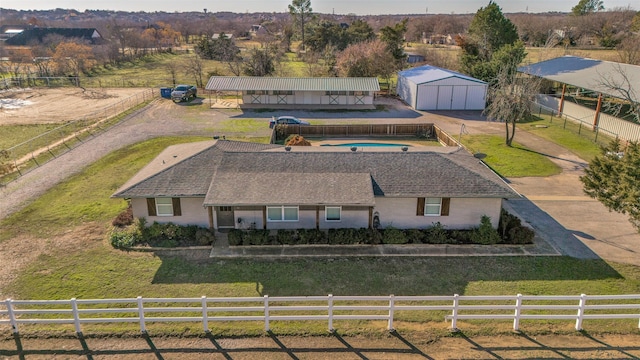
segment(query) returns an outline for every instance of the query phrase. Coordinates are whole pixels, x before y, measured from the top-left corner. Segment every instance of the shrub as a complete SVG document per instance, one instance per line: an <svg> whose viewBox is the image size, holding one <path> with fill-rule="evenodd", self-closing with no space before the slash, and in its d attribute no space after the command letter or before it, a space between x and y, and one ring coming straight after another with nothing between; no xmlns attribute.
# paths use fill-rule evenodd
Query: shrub
<svg viewBox="0 0 640 360"><path fill-rule="evenodd" d="M369 232L369 238L370 244L377 245L382 243L382 240L383 236L380 230L376 229L370 229Z"/></svg>
<svg viewBox="0 0 640 360"><path fill-rule="evenodd" d="M126 248L131 247L135 244L135 240L133 234L129 232L125 231L121 231L114 229L110 235L110 241L111 245L115 248Z"/></svg>
<svg viewBox="0 0 640 360"><path fill-rule="evenodd" d="M287 230L281 229L277 231L277 233L276 238L279 244L288 245L295 245L297 242L298 238L296 235L295 231L291 230Z"/></svg>
<svg viewBox="0 0 640 360"><path fill-rule="evenodd" d="M480 226L472 232L470 238L473 243L488 245L497 243L500 241L500 237L497 231L492 226L490 217L483 215L481 220Z"/></svg>
<svg viewBox="0 0 640 360"><path fill-rule="evenodd" d="M407 244L407 238L402 230L393 227L389 227L384 230L383 235L382 242L385 244Z"/></svg>
<svg viewBox="0 0 640 360"><path fill-rule="evenodd" d="M267 245L271 243L269 236L269 230L249 230L244 234L243 239L243 245Z"/></svg>
<svg viewBox="0 0 640 360"><path fill-rule="evenodd" d="M423 238L425 243L434 244L441 244L454 243L449 238L449 236L443 225L439 222L435 222L437 223L432 223L432 226L425 231L427 235Z"/></svg>
<svg viewBox="0 0 640 360"><path fill-rule="evenodd" d="M503 208L501 211L499 224L498 229L503 240L509 242L509 233L513 228L521 227L521 220L517 216L513 215L505 210Z"/></svg>
<svg viewBox="0 0 640 360"><path fill-rule="evenodd" d="M116 218L112 221L112 225L120 228L131 225L132 224L134 219L133 217L132 208L130 204L125 210L118 214Z"/></svg>
<svg viewBox="0 0 640 360"><path fill-rule="evenodd" d="M228 241L230 246L238 246L243 244L243 237L244 233L242 230L236 229L232 229L228 234Z"/></svg>
<svg viewBox="0 0 640 360"><path fill-rule="evenodd" d="M326 233L322 231L315 229L298 229L297 231L299 238L299 242L297 243L304 244L328 244L328 238Z"/></svg>
<svg viewBox="0 0 640 360"><path fill-rule="evenodd" d="M450 244L451 243L460 244L471 244L472 242L471 236L472 236L474 230L454 230L450 232L449 237L451 240Z"/></svg>
<svg viewBox="0 0 640 360"><path fill-rule="evenodd" d="M328 234L328 244L350 244L352 240L353 236L352 229L344 228L342 229L329 229Z"/></svg>
<svg viewBox="0 0 640 360"><path fill-rule="evenodd" d="M410 229L406 231L406 236L409 243L418 244L420 244L425 243L426 237L426 233L423 231L419 229Z"/></svg>
<svg viewBox="0 0 640 360"><path fill-rule="evenodd" d="M200 246L204 246L213 244L214 240L214 236L212 232L208 229L204 228L197 228L195 232L195 241L196 245Z"/></svg>
<svg viewBox="0 0 640 360"><path fill-rule="evenodd" d="M518 227L512 228L509 232L509 239L510 243L515 244L529 244L533 243L533 239L536 233L531 229L523 226Z"/></svg>

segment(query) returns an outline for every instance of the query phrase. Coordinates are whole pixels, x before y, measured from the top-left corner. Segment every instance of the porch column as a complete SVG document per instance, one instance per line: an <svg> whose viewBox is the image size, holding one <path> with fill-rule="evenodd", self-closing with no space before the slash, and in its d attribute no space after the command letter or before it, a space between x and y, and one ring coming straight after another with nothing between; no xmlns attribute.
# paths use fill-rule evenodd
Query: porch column
<svg viewBox="0 0 640 360"><path fill-rule="evenodd" d="M320 207L318 206L316 206L316 214L315 218L316 230L319 230L319 219Z"/></svg>
<svg viewBox="0 0 640 360"><path fill-rule="evenodd" d="M213 216L213 211L211 206L208 206L207 208L208 214L209 228L213 230L214 229Z"/></svg>
<svg viewBox="0 0 640 360"><path fill-rule="evenodd" d="M263 212L262 216L263 224L263 229L266 230L267 228L267 210L266 206L263 206L262 208Z"/></svg>
<svg viewBox="0 0 640 360"><path fill-rule="evenodd" d="M566 91L566 84L563 84L561 97L560 100L558 108L558 111L561 115L563 111L565 93Z"/></svg>
<svg viewBox="0 0 640 360"><path fill-rule="evenodd" d="M602 102L602 93L599 93L597 105L595 112L593 125L593 129L591 130L595 131L599 124L599 119L601 110Z"/></svg>
<svg viewBox="0 0 640 360"><path fill-rule="evenodd" d="M373 223L373 207L369 207L369 211L368 226L369 229L372 229Z"/></svg>

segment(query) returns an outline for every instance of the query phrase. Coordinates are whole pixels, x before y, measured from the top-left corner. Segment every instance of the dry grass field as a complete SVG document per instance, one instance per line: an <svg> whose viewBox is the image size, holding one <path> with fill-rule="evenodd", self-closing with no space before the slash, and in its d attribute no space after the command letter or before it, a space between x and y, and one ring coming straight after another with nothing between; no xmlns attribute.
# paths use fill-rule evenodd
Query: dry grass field
<svg viewBox="0 0 640 360"><path fill-rule="evenodd" d="M92 117L110 106L116 106L125 99L147 90L143 88L93 89L86 89L70 87L63 88L39 88L11 89L0 92L0 125L18 125L59 123Z"/></svg>

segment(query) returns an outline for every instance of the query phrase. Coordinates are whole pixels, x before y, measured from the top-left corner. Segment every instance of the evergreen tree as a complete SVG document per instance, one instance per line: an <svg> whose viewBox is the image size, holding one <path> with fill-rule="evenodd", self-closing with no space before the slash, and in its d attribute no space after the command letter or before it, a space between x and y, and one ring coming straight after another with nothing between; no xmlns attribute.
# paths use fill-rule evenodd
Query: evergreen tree
<svg viewBox="0 0 640 360"><path fill-rule="evenodd" d="M602 149L602 153L593 159L585 171L585 175L580 178L584 186L584 192L589 196L599 201L610 210L628 215L630 223L640 232L640 145L636 142L630 142L624 149L619 141L615 140Z"/></svg>

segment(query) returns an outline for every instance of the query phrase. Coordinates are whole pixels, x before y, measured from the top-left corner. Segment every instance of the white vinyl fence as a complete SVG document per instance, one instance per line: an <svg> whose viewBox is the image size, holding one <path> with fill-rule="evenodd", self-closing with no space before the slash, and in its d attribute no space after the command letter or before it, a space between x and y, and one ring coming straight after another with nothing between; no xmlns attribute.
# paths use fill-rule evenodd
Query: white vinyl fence
<svg viewBox="0 0 640 360"><path fill-rule="evenodd" d="M333 331L335 320L385 320L392 331L399 312L440 312L446 320L451 321L451 330L457 330L458 320L512 320L514 331L519 329L521 320L575 320L575 330L582 330L584 320L601 319L640 319L640 294L625 295L535 296L522 295L508 296L456 296L343 296L265 297L193 298L135 298L124 299L16 300L8 299L0 304L0 329L5 325L17 334L21 324L73 324L77 333L82 333L82 324L131 322L138 323L141 332L147 332L146 324L152 322L200 322L205 332L209 332L209 322L248 321L264 323L265 331L269 331L271 321L327 321L329 331Z"/></svg>
<svg viewBox="0 0 640 360"><path fill-rule="evenodd" d="M607 132L616 134L623 139L629 141L640 141L640 124L633 123L604 113L600 113L598 124L599 128L607 131ZM595 110L564 100L563 115L567 115L569 119L577 120L579 122L593 123L595 115ZM536 99L537 103L552 109L558 109L560 99L549 95L539 94Z"/></svg>

